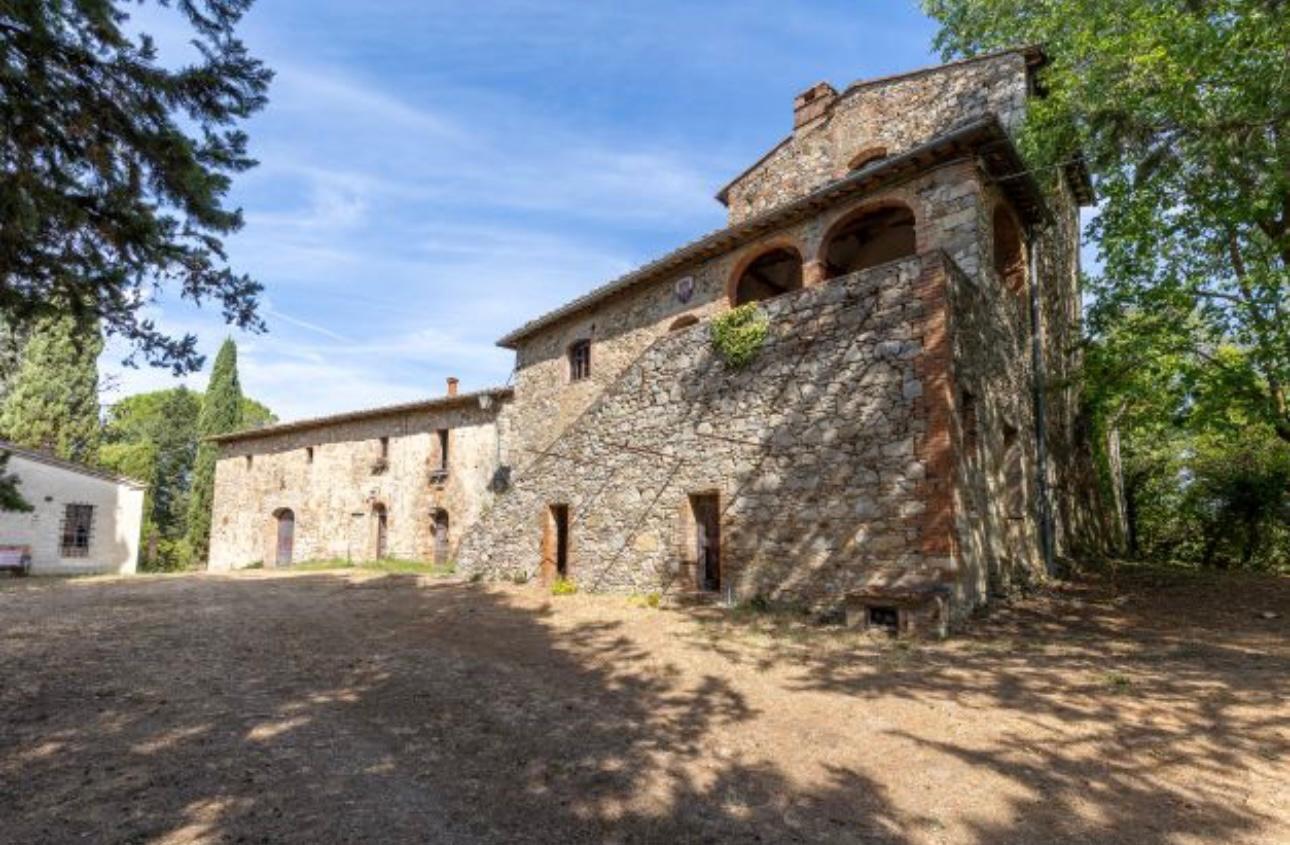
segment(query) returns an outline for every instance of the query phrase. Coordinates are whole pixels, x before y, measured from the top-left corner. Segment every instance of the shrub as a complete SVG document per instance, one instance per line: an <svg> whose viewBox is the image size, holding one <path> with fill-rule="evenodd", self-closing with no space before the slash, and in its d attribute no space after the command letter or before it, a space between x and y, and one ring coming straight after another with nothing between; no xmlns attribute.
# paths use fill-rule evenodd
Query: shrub
<svg viewBox="0 0 1290 845"><path fill-rule="evenodd" d="M769 323L768 319L755 303L749 303L737 307L713 319L711 326L713 345L729 366L743 367L753 360L766 340Z"/></svg>
<svg viewBox="0 0 1290 845"><path fill-rule="evenodd" d="M552 596L564 596L576 594L578 590L576 584L571 580L564 578L558 578L553 583L551 589Z"/></svg>
<svg viewBox="0 0 1290 845"><path fill-rule="evenodd" d="M514 584L521 585L526 584L529 579L529 575L526 571L518 570L511 574L510 579Z"/></svg>
<svg viewBox="0 0 1290 845"><path fill-rule="evenodd" d="M165 538L156 538L154 547L156 551L152 557L143 561L141 565L142 570L148 572L179 572L197 568L198 562L191 547L185 537L171 539Z"/></svg>

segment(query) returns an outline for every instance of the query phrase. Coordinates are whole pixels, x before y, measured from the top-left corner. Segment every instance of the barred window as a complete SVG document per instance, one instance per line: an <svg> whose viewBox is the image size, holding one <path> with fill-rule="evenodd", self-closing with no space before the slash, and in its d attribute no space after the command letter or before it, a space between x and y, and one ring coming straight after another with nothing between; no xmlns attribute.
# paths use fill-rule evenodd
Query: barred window
<svg viewBox="0 0 1290 845"><path fill-rule="evenodd" d="M569 347L568 352L570 380L577 381L589 378L591 371L591 340L578 340Z"/></svg>
<svg viewBox="0 0 1290 845"><path fill-rule="evenodd" d="M67 504L65 508L61 531L60 553L64 557L88 557L92 532L94 506L86 504Z"/></svg>

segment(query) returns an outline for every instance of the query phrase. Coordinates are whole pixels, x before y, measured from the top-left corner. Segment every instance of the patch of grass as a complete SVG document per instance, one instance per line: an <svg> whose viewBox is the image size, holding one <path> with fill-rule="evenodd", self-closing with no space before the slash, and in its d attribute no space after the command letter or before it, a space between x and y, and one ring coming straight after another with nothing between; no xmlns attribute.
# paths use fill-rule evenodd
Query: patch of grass
<svg viewBox="0 0 1290 845"><path fill-rule="evenodd" d="M650 592L643 594L634 594L629 599L629 603L640 607L659 608L661 604L661 593L657 592Z"/></svg>
<svg viewBox="0 0 1290 845"><path fill-rule="evenodd" d="M324 559L298 562L292 565L291 570L304 572L319 571L327 571L344 569L369 572L428 575L434 577L448 577L455 574L456 570L454 563L440 564L428 563L423 561L393 558L386 558L377 560L361 561L350 561L342 559Z"/></svg>
<svg viewBox="0 0 1290 845"><path fill-rule="evenodd" d="M554 596L564 596L576 594L578 590L576 583L569 579L563 578L558 578L553 583L551 587L551 594Z"/></svg>
<svg viewBox="0 0 1290 845"><path fill-rule="evenodd" d="M1108 672L1103 674L1101 679L1104 686L1108 688L1111 692L1118 694L1124 694L1132 691L1133 683L1132 679L1123 673L1115 672Z"/></svg>

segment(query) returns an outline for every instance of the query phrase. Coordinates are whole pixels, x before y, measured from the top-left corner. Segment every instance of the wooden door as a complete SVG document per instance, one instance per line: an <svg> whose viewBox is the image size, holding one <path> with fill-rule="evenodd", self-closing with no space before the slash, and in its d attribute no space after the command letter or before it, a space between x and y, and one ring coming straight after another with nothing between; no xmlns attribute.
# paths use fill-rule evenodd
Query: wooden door
<svg viewBox="0 0 1290 845"><path fill-rule="evenodd" d="M275 565L281 567L290 565L292 561L294 540L294 513L290 510L282 510L277 517L277 537L275 561Z"/></svg>
<svg viewBox="0 0 1290 845"><path fill-rule="evenodd" d="M441 509L434 514L434 563L442 566L448 562L449 554L449 525L448 514Z"/></svg>
<svg viewBox="0 0 1290 845"><path fill-rule="evenodd" d="M376 531L375 554L376 559L381 560L386 558L388 553L388 516L385 507L379 507L375 510L376 524Z"/></svg>

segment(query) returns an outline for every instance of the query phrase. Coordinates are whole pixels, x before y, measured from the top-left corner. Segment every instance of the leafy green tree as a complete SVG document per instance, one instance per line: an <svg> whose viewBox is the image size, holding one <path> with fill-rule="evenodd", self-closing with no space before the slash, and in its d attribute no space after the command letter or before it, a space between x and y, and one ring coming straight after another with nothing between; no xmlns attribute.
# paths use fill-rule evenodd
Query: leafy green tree
<svg viewBox="0 0 1290 845"><path fill-rule="evenodd" d="M1290 442L1290 83L1290 8L1281 0L925 0L922 6L943 25L936 42L947 56L969 55L1017 44L1042 43L1051 61L1039 77L1046 96L1033 102L1023 140L1025 152L1037 169L1051 169L1083 150L1096 178L1102 206L1091 229L1105 268L1091 286L1096 299L1090 314L1093 332L1106 332L1127 313L1134 313L1138 329L1154 346L1185 353L1247 418L1264 420L1284 442ZM1215 355L1225 345L1239 354Z"/></svg>
<svg viewBox="0 0 1290 845"><path fill-rule="evenodd" d="M97 462L100 429L97 360L104 344L96 325L82 322L70 316L43 319L35 328L26 344L18 370L0 408L0 435L15 444L47 451L65 459L89 463Z"/></svg>
<svg viewBox="0 0 1290 845"><path fill-rule="evenodd" d="M7 467L11 454L0 450L0 512L30 512L33 508L21 495L19 488L21 483L19 478L8 471Z"/></svg>
<svg viewBox="0 0 1290 845"><path fill-rule="evenodd" d="M237 371L237 352L235 342L230 338L223 343L215 360L208 388L204 396L198 422L198 435L204 438L233 431L242 427L244 402ZM202 440L197 448L188 514L187 535L188 542L198 560L205 560L208 552L217 450L214 444Z"/></svg>
<svg viewBox="0 0 1290 845"><path fill-rule="evenodd" d="M271 74L238 40L234 29L252 0L155 0L187 18L197 57L177 68L162 66L152 37L131 34L126 0L0 0L0 239L0 310L22 327L41 317L70 313L83 322L98 321L107 334L125 337L148 362L184 373L203 365L193 336L169 337L141 313L159 286L174 285L185 299L218 302L227 322L256 330L258 283L227 268L221 238L242 227L241 212L224 207L232 176L253 166L240 124L264 106Z"/></svg>
<svg viewBox="0 0 1290 845"><path fill-rule="evenodd" d="M150 528L162 536L171 537L183 534L192 471L197 445L197 420L201 405L201 396L182 387L127 397L109 408L103 436L102 462L122 473L147 481L149 486L146 510Z"/></svg>
<svg viewBox="0 0 1290 845"><path fill-rule="evenodd" d="M100 453L101 463L117 472L150 482L145 504L143 569L154 571L168 571L186 568L196 561L187 540L187 521L194 466L200 438L198 424L203 396L182 386L125 397L108 409ZM242 401L242 416L246 425L264 424L276 419L266 406L245 396Z"/></svg>

